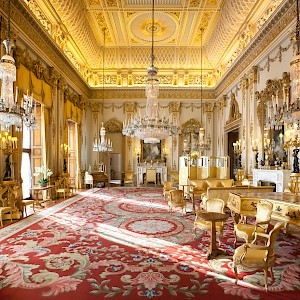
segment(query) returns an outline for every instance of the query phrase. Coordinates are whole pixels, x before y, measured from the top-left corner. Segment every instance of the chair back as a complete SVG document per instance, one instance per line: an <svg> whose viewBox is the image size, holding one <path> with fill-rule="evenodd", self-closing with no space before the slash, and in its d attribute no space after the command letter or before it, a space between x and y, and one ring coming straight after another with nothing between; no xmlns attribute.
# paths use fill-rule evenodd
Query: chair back
<svg viewBox="0 0 300 300"><path fill-rule="evenodd" d="M184 192L181 190L171 190L170 193L170 201L173 203L181 203L184 199Z"/></svg>
<svg viewBox="0 0 300 300"><path fill-rule="evenodd" d="M280 230L281 230L282 227L284 227L284 222L277 222L273 229L269 232L269 235L268 240L266 245L269 249L268 250L267 259L269 259L275 256L275 243Z"/></svg>
<svg viewBox="0 0 300 300"><path fill-rule="evenodd" d="M223 213L224 211L224 200L217 198L216 198L207 199L207 200L205 204L205 210L208 212L212 212Z"/></svg>
<svg viewBox="0 0 300 300"><path fill-rule="evenodd" d="M126 172L125 175L125 180L130 181L134 180L133 179L133 172Z"/></svg>
<svg viewBox="0 0 300 300"><path fill-rule="evenodd" d="M273 205L271 202L267 201L261 201L257 204L256 223L270 221L273 207ZM268 224L263 224L259 226L263 228L266 230L267 230L268 226Z"/></svg>
<svg viewBox="0 0 300 300"><path fill-rule="evenodd" d="M146 170L146 181L149 182L156 182L156 169L153 169L149 168L147 169Z"/></svg>
<svg viewBox="0 0 300 300"><path fill-rule="evenodd" d="M165 181L164 184L164 188L163 186L164 191L168 191L173 189L173 182L171 181Z"/></svg>

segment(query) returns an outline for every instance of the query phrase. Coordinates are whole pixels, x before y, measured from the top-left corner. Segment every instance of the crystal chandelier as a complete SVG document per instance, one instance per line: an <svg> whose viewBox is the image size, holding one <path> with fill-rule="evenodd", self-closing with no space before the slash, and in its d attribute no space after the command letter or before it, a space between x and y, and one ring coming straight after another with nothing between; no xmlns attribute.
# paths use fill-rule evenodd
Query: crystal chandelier
<svg viewBox="0 0 300 300"><path fill-rule="evenodd" d="M154 65L154 32L157 27L154 22L154 0L152 2L152 21L151 32L152 40L151 55L150 59L151 65L147 70L146 93L147 98L145 115L142 117L140 113L127 120L123 123L123 127L122 134L128 136L133 137L135 136L140 139L144 140L144 143L157 143L171 135L180 133L180 128L175 120L171 116L168 118L159 116L159 106L158 102L159 90L159 81L157 77L158 69Z"/></svg>
<svg viewBox="0 0 300 300"><path fill-rule="evenodd" d="M300 30L299 9L299 0L296 1L297 12L297 16L296 31L295 35L296 43L296 54L293 60L291 61L290 66L291 91L292 118L296 121L300 121L300 84L299 79L300 81Z"/></svg>
<svg viewBox="0 0 300 300"><path fill-rule="evenodd" d="M102 121L102 123L100 131L100 137L95 137L93 145L93 151L104 152L108 152L113 151L112 144L112 142L108 139L105 138L106 131ZM103 104L104 106L104 72L105 52L105 32L106 28L103 28L103 38L104 42L103 49L103 53L102 60L103 58L102 64L103 68L102 73L102 77L103 97ZM103 118L103 107L102 108L102 120Z"/></svg>
<svg viewBox="0 0 300 300"><path fill-rule="evenodd" d="M3 44L5 45L6 53L1 59L0 64L0 78L2 81L0 103L0 124L3 131L8 131L10 127L14 125L19 132L22 128L23 121L26 126L34 129L37 127L37 123L33 109L32 97L24 96L23 103L23 107L17 104L18 93L18 89L16 88L15 98L14 96L13 85L16 79L16 71L15 60L10 54L13 45L10 41L10 0L8 0L7 7L8 14L7 29L7 37Z"/></svg>

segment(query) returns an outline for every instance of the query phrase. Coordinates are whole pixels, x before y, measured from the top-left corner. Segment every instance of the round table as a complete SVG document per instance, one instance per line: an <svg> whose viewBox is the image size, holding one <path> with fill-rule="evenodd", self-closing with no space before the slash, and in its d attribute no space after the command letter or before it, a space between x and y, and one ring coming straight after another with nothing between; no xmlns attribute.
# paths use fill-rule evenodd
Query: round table
<svg viewBox="0 0 300 300"><path fill-rule="evenodd" d="M226 221L229 217L227 214L223 213L200 211L198 211L197 214L198 217L206 221L212 222L211 223L211 235L210 246L208 252L207 259L215 258L216 256L221 255L228 255L226 252L218 248L216 244L216 222L221 222Z"/></svg>

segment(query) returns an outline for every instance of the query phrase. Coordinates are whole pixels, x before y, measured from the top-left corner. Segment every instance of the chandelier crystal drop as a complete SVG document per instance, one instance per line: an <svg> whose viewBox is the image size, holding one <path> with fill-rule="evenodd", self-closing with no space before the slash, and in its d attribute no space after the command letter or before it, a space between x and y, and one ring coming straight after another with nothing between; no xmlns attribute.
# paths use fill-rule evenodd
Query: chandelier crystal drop
<svg viewBox="0 0 300 300"><path fill-rule="evenodd" d="M13 45L10 41L10 1L8 1L8 20L7 37L3 44L5 45L6 53L1 59L0 64L0 78L2 81L0 103L0 124L3 131L9 131L10 126L15 126L17 131L22 130L23 121L26 126L32 129L37 128L37 122L35 116L35 110L33 110L32 96L29 102L28 95L24 97L23 103L25 105L23 106L18 105L18 88L16 88L15 98L14 95L14 83L16 80L16 69L15 62L14 58L10 55Z"/></svg>
<svg viewBox="0 0 300 300"><path fill-rule="evenodd" d="M108 139L105 138L106 132L105 128L102 121L102 124L100 130L100 137L95 137L93 145L93 151L102 152L109 152L113 151L112 142ZM102 64L103 68L102 73L102 77L103 97L103 104L101 105L104 105L104 72L105 52L105 34L106 28L103 28L103 38L104 42L103 47L103 55L102 60L103 58ZM103 118L103 106L102 108L102 120Z"/></svg>
<svg viewBox="0 0 300 300"><path fill-rule="evenodd" d="M152 1L152 23L151 30L152 37L151 58L150 56L151 66L147 70L146 93L147 100L145 114L143 117L140 112L124 122L122 131L123 135L133 137L135 136L140 139L144 140L144 143L157 143L171 135L175 135L180 133L180 127L175 120L171 116L168 118L159 115L159 105L158 101L159 91L159 81L157 77L158 69L154 65L154 30L155 26L154 21L154 0Z"/></svg>

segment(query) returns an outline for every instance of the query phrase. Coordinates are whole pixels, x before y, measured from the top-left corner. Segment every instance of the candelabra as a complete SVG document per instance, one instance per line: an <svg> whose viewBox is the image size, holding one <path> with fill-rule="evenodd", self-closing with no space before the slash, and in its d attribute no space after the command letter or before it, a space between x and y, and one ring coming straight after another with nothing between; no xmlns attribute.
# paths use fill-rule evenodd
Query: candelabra
<svg viewBox="0 0 300 300"><path fill-rule="evenodd" d="M61 143L61 147L63 154L63 173L67 173L67 162L69 155L70 146L66 145L68 144L63 143L62 145Z"/></svg>
<svg viewBox="0 0 300 300"><path fill-rule="evenodd" d="M234 143L233 144L233 149L234 153L237 157L237 161L236 168L237 166L235 177L237 182L240 183L244 178L244 171L242 167L241 159L241 155L243 150L242 149L242 144L241 140L239 140Z"/></svg>
<svg viewBox="0 0 300 300"><path fill-rule="evenodd" d="M17 141L18 141L17 137L13 137L7 132L3 132L5 133L0 133L0 138L1 140L0 147L3 152L3 154L7 156L5 160L5 171L3 179L3 181L8 181L13 179L11 167L11 155L15 152L17 151Z"/></svg>

